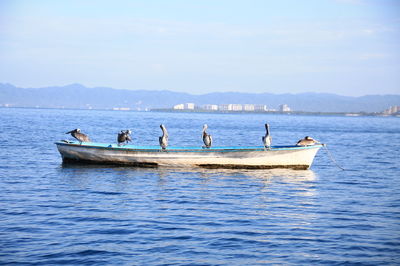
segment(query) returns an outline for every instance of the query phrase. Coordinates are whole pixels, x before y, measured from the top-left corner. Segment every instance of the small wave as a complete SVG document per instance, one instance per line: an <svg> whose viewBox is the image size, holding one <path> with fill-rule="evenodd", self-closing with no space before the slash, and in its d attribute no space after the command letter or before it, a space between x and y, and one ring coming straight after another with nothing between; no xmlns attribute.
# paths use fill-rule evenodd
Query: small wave
<svg viewBox="0 0 400 266"><path fill-rule="evenodd" d="M90 193L94 194L105 195L122 195L126 193L117 192L113 192L101 191L91 191Z"/></svg>

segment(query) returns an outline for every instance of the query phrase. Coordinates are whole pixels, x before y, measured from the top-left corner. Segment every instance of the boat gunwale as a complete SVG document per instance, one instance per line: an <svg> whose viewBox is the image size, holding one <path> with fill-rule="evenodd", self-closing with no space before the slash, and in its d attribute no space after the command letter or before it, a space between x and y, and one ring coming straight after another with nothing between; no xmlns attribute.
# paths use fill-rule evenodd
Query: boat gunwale
<svg viewBox="0 0 400 266"><path fill-rule="evenodd" d="M144 152L201 152L205 153L216 152L245 152L268 151L285 151L310 149L321 148L324 144L317 144L306 146L295 146L297 145L287 146L283 145L279 146L272 146L267 149L261 146L257 147L241 147L237 146L235 147L223 146L207 148L181 147L171 147L164 150L160 148L155 148L155 146L136 146L137 148L131 147L134 145L120 146L111 146L114 144L100 143L97 144L110 145L108 146L101 146L91 145L84 142L81 144L78 142L72 142L68 143L64 142L55 142L56 145L78 147L94 149L107 150L121 151Z"/></svg>

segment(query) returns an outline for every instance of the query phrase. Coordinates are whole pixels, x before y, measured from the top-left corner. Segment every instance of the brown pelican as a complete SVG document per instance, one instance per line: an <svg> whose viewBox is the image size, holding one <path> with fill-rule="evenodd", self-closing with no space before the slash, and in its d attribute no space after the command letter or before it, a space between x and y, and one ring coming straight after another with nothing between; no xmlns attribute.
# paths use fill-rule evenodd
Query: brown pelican
<svg viewBox="0 0 400 266"><path fill-rule="evenodd" d="M205 145L205 146L202 147L209 148L210 148L212 144L212 136L207 133L206 131L208 127L208 125L206 124L204 124L202 134L203 141Z"/></svg>
<svg viewBox="0 0 400 266"><path fill-rule="evenodd" d="M264 147L269 149L271 145L272 141L272 137L270 136L269 129L269 125L267 122L265 125L266 132L265 136L262 137L262 142L263 140Z"/></svg>
<svg viewBox="0 0 400 266"><path fill-rule="evenodd" d="M85 134L80 132L80 129L78 128L76 129L75 129L66 133L66 134L70 134L82 144L82 142L90 142L90 141L89 137Z"/></svg>
<svg viewBox="0 0 400 266"><path fill-rule="evenodd" d="M118 135L117 139L119 147L123 143L125 142L126 145L129 141L132 141L131 136L130 137L131 131L129 130L122 130Z"/></svg>
<svg viewBox="0 0 400 266"><path fill-rule="evenodd" d="M305 137L305 138L298 141L296 145L299 146L306 146L313 145L319 142L317 141L312 138L308 136Z"/></svg>
<svg viewBox="0 0 400 266"><path fill-rule="evenodd" d="M160 137L159 138L159 143L163 150L165 150L168 145L168 133L164 125L162 124L161 123L160 127L163 133L164 134Z"/></svg>

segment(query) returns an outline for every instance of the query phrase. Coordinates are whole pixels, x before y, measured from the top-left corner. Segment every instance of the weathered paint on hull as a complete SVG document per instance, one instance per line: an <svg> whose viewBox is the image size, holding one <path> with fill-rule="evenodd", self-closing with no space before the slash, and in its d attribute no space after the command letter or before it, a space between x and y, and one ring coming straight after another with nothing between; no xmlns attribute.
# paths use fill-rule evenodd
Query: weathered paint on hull
<svg viewBox="0 0 400 266"><path fill-rule="evenodd" d="M112 147L91 145L90 143L78 144L57 143L57 147L62 157L64 162L74 162L91 163L114 164L129 165L143 167L156 167L160 166L179 167L188 167L223 168L267 169L276 168L308 169L311 165L315 156L321 145L317 145L310 147L287 147L283 148L277 147L270 150L265 150L261 148L232 148L192 149L172 148L163 151L159 149L146 149L123 147Z"/></svg>

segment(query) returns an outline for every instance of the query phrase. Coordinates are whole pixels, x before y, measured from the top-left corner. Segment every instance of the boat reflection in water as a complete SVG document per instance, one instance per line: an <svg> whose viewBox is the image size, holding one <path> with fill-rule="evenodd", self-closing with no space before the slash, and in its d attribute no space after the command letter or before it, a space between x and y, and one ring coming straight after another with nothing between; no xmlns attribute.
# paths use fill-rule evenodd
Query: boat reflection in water
<svg viewBox="0 0 400 266"><path fill-rule="evenodd" d="M231 178L236 178L237 180L246 181L252 180L258 182L262 182L266 187L270 182L275 182L292 184L306 182L311 182L316 180L316 174L311 170L276 169L216 169L194 168L177 168L171 167L149 168L141 168L125 166L94 164L76 164L62 163L60 169L61 173L65 176L70 176L75 178L79 176L96 175L106 175L111 174L116 177L123 177L127 178L131 177L150 176L156 176L161 179L171 179L176 178L180 179L184 178L187 179L200 178L204 182L217 179L225 180Z"/></svg>
<svg viewBox="0 0 400 266"><path fill-rule="evenodd" d="M208 220L215 216L229 224L230 220L265 224L265 228L276 228L277 224L283 225L287 228L295 230L312 226L313 221L318 218L315 212L318 200L318 179L315 173L310 170L272 169L266 170L210 169L199 168L195 169L165 168L141 168L121 166L73 164L62 164L59 170L65 184L69 184L72 191L79 191L86 196L87 192L97 202L96 196L109 197L112 204L109 208L114 210L115 204L135 209L150 208L154 213L163 217L173 215L185 217L192 222L200 215Z"/></svg>

